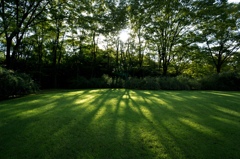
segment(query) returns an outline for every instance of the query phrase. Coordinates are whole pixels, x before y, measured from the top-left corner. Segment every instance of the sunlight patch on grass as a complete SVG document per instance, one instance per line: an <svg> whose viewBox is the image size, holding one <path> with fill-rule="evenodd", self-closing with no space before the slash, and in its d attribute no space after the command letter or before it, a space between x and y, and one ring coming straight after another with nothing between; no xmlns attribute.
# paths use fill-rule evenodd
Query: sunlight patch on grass
<svg viewBox="0 0 240 159"><path fill-rule="evenodd" d="M234 97L235 95L227 93L220 92L216 92L210 91L212 92L208 92L211 94L223 96L230 97Z"/></svg>
<svg viewBox="0 0 240 159"><path fill-rule="evenodd" d="M147 95L152 95L152 92L148 91L143 91L141 92Z"/></svg>
<svg viewBox="0 0 240 159"><path fill-rule="evenodd" d="M18 114L18 116L21 116L23 118L28 118L32 116L36 116L37 115L42 114L52 109L57 106L56 103L50 103L52 104L48 104L43 107L35 108L27 110Z"/></svg>
<svg viewBox="0 0 240 159"><path fill-rule="evenodd" d="M227 124L235 125L236 127L240 127L240 118L239 121L234 121L230 119L225 118L216 116L212 116L213 119L217 119L216 120L224 123Z"/></svg>
<svg viewBox="0 0 240 159"><path fill-rule="evenodd" d="M195 122L187 119L181 118L179 118L179 122L180 121L190 127L197 131L210 135L212 135L216 136L216 133L213 132L217 132L213 129L208 127Z"/></svg>
<svg viewBox="0 0 240 159"><path fill-rule="evenodd" d="M165 101L164 98L161 98L157 97L159 98L155 97L149 97L148 101L150 102L148 103L153 103L154 101L155 106L159 106L169 109L167 110L172 110L170 111L174 110L174 109L173 105L170 104ZM183 101L181 100L183 99L179 100L179 101Z"/></svg>
<svg viewBox="0 0 240 159"><path fill-rule="evenodd" d="M81 99L76 99L75 102L75 104L83 104L87 102L90 102L94 100L94 97L90 96L84 96L86 97L82 99L80 98Z"/></svg>
<svg viewBox="0 0 240 159"><path fill-rule="evenodd" d="M186 100L181 97L177 95L171 95L170 98L174 99L173 100L180 101L184 101Z"/></svg>
<svg viewBox="0 0 240 159"><path fill-rule="evenodd" d="M193 96L189 96L190 99L199 99L200 97L192 95Z"/></svg>
<svg viewBox="0 0 240 159"><path fill-rule="evenodd" d="M227 114L237 116L235 117L240 117L240 112L237 112L230 109L218 106L214 106L215 109L219 111Z"/></svg>
<svg viewBox="0 0 240 159"><path fill-rule="evenodd" d="M97 120L101 118L105 115L106 115L107 112L106 107L102 107L100 108L99 108L97 112L95 114L93 118L93 121L91 122L95 122L95 120Z"/></svg>
<svg viewBox="0 0 240 159"><path fill-rule="evenodd" d="M154 119L154 117L152 113L149 109L145 109L142 105L142 107L140 107L142 115L149 121L153 121Z"/></svg>

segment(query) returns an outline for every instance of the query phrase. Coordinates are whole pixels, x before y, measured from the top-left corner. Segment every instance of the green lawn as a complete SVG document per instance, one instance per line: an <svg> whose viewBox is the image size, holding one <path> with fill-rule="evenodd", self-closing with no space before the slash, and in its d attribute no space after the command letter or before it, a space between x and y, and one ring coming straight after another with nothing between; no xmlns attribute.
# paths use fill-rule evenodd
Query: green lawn
<svg viewBox="0 0 240 159"><path fill-rule="evenodd" d="M240 92L200 91L149 91L114 89L101 89L97 90L69 90L43 91L36 95L32 95L0 102L0 159L17 158L21 159L46 158L67 158L72 159L76 158L85 159L92 158L113 159L168 158L174 159L183 158L192 159L196 158L209 159L235 159L240 158Z"/></svg>

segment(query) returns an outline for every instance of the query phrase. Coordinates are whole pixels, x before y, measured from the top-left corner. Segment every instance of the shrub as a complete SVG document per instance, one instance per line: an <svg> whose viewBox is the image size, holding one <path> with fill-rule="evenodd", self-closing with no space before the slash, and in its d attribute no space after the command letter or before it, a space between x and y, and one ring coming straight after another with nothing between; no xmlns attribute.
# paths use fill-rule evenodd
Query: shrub
<svg viewBox="0 0 240 159"><path fill-rule="evenodd" d="M130 78L125 84L125 88L134 89L139 89L156 90L188 90L191 88L189 80L188 81L186 76L186 78L180 77L147 77L143 78Z"/></svg>
<svg viewBox="0 0 240 159"><path fill-rule="evenodd" d="M220 86L219 89L222 90L240 90L240 85L239 87L240 79L240 74L233 72L225 72L220 74L219 73L218 80L218 85Z"/></svg>
<svg viewBox="0 0 240 159"><path fill-rule="evenodd" d="M106 75L102 76L104 77L98 78L92 78L88 79L82 76L79 77L75 79L69 81L69 84L70 88L78 89L87 88L109 88L111 86L112 80L111 78Z"/></svg>
<svg viewBox="0 0 240 159"><path fill-rule="evenodd" d="M111 77L105 74L102 76L102 78L104 81L106 85L106 87L110 88L108 87L115 88L123 88L124 86L125 80L121 78L116 76L117 77Z"/></svg>
<svg viewBox="0 0 240 159"><path fill-rule="evenodd" d="M90 88L108 88L109 86L107 82L104 78L92 78L89 80L90 84Z"/></svg>
<svg viewBox="0 0 240 159"><path fill-rule="evenodd" d="M200 90L201 88L201 84L200 80L196 78L197 79L192 78L189 78L188 83L189 86L191 90Z"/></svg>
<svg viewBox="0 0 240 159"><path fill-rule="evenodd" d="M196 79L185 76L169 77L143 77L145 78L129 77L126 81L118 77L111 77L107 75L104 75L100 78L95 78L87 79L84 77L78 77L78 79L71 80L70 84L72 89L73 88L121 88L134 89L157 90L212 90L240 90L239 82L240 84L240 75L236 73L224 73L220 74L217 74L203 77L203 78Z"/></svg>
<svg viewBox="0 0 240 159"><path fill-rule="evenodd" d="M3 99L16 96L23 95L36 92L39 88L37 84L32 80L30 76L24 73L19 73L9 70L0 67L0 99Z"/></svg>
<svg viewBox="0 0 240 159"><path fill-rule="evenodd" d="M80 76L80 77L70 80L69 83L70 88L78 89L79 88L89 88L90 84L89 80L88 80L84 77Z"/></svg>
<svg viewBox="0 0 240 159"><path fill-rule="evenodd" d="M159 77L158 79L159 87L164 90L189 90L190 88L189 83L187 82L189 82L188 78L181 76L177 77Z"/></svg>
<svg viewBox="0 0 240 159"><path fill-rule="evenodd" d="M129 78L125 83L125 86L123 87L130 89L142 89L142 87L145 83L145 81L141 79L134 77Z"/></svg>
<svg viewBox="0 0 240 159"><path fill-rule="evenodd" d="M102 78L107 86L110 87L112 85L113 81L113 79L107 75L105 73L102 77Z"/></svg>
<svg viewBox="0 0 240 159"><path fill-rule="evenodd" d="M202 87L201 85L201 89L208 90L240 90L240 85L239 87L240 79L240 75L239 73L231 72L223 72L225 73L216 74L209 76L204 77L200 80Z"/></svg>
<svg viewBox="0 0 240 159"><path fill-rule="evenodd" d="M143 79L144 81L143 85L141 85L143 89L152 90L159 90L160 88L160 86L158 82L157 78L151 77L146 77Z"/></svg>

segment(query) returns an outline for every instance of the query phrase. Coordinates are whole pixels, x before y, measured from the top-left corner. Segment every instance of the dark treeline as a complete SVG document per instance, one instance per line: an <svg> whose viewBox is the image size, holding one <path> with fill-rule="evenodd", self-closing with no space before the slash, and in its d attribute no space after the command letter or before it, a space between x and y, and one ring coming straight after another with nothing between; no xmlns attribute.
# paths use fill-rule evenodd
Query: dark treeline
<svg viewBox="0 0 240 159"><path fill-rule="evenodd" d="M176 78L172 82L177 86L170 89L176 89L181 83L179 79L186 78L185 82L192 79L192 83L201 79L200 83L187 87L191 89L215 89L215 87L200 87L206 79L213 78L229 81L229 78L235 82L239 80L240 64L240 4L229 3L225 0L161 0L120 0L116 1L108 0L93 0L87 1L71 0L40 0L36 1L28 0L0 0L0 50L1 80L7 80L2 74L8 75L7 70L18 73L26 73L42 88L76 88L99 87L124 87L144 89L151 88L164 89L163 84L156 81ZM119 35L125 29L130 33L127 41L122 41ZM146 85L152 80L151 87ZM11 77L16 78L11 72ZM138 86L133 85L139 82ZM6 84L2 88L6 89Z"/></svg>

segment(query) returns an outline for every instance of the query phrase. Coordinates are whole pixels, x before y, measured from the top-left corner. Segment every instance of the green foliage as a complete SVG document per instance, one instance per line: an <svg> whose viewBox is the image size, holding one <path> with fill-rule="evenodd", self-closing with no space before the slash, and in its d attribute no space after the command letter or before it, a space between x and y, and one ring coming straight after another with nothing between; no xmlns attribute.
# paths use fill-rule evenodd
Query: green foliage
<svg viewBox="0 0 240 159"><path fill-rule="evenodd" d="M154 90L188 90L192 88L193 83L190 83L191 80L187 78L181 77L146 77L141 79L139 78L132 78L127 81L125 86L126 88L135 89Z"/></svg>
<svg viewBox="0 0 240 159"><path fill-rule="evenodd" d="M237 73L230 72L226 72L224 73L211 75L209 76L205 76L201 78L192 78L184 76L170 77L146 77L141 79L139 78L130 78L127 82L126 80L125 88L134 89L155 90L240 90L240 85L239 87L240 79L240 75Z"/></svg>
<svg viewBox="0 0 240 159"><path fill-rule="evenodd" d="M39 89L37 85L31 78L29 75L23 73L19 73L9 70L0 67L0 84L1 82L0 89L0 99L4 99L6 98L18 96L20 95L24 95L35 92Z"/></svg>
<svg viewBox="0 0 240 159"><path fill-rule="evenodd" d="M16 1L1 1L0 28L0 65L10 69L29 74L44 88L126 88L160 90L176 90L207 89L234 90L240 88L234 86L238 78L234 75L221 75L208 76L214 72L234 71L240 73L239 36L239 13L240 4L234 3L230 4L226 1L204 0L163 1L155 0L118 1L102 0L80 1L75 0L71 1L60 0L56 1L44 0L35 1L27 0L22 2ZM23 82L18 78L9 78L10 83L15 86ZM128 40L124 42L119 33L129 32Z"/></svg>
<svg viewBox="0 0 240 159"><path fill-rule="evenodd" d="M105 75L100 78L92 78L88 79L84 77L80 77L76 79L70 81L70 88L125 88L129 89L152 90L240 90L240 85L239 87L240 80L240 76L238 73L230 72L224 72L226 73L216 74L199 78L193 78L185 76L167 77L152 77L148 76L143 78L131 77L124 81L123 79L115 77L115 78Z"/></svg>
<svg viewBox="0 0 240 159"><path fill-rule="evenodd" d="M109 88L110 86L111 81L110 80L108 76L104 76L100 78L92 78L88 79L82 76L76 79L70 80L69 84L70 86L70 88L74 88L74 89L78 88L82 89L83 88Z"/></svg>
<svg viewBox="0 0 240 159"><path fill-rule="evenodd" d="M200 81L202 86L201 87L202 89L207 90L240 90L240 85L239 87L240 79L240 75L239 73L231 72L223 72L225 73L216 74L209 76L203 77Z"/></svg>
<svg viewBox="0 0 240 159"><path fill-rule="evenodd" d="M0 64L1 64L5 61L5 57L3 51L2 53L0 49Z"/></svg>
<svg viewBox="0 0 240 159"><path fill-rule="evenodd" d="M89 86L89 81L84 77L78 77L77 79L73 79L69 81L70 88L88 88Z"/></svg>
<svg viewBox="0 0 240 159"><path fill-rule="evenodd" d="M142 79L133 77L133 78L128 79L125 84L125 88L132 89L142 89L145 84L145 81Z"/></svg>
<svg viewBox="0 0 240 159"><path fill-rule="evenodd" d="M198 24L195 26L198 27L197 32L202 34L198 34L198 42L202 43L203 53L213 62L211 63L215 68L217 73L222 72L223 65L231 63L230 58L237 54L240 47L239 35L239 28L238 23L240 14L239 10L240 4L230 4L225 1L217 1L219 2L212 1L208 2L204 1L200 2L200 8L197 13L199 19Z"/></svg>
<svg viewBox="0 0 240 159"><path fill-rule="evenodd" d="M174 77L163 77L159 79L159 82L162 89L167 90L179 90L186 89L188 90L189 88L186 83L186 81L183 81L180 77L180 81L178 78Z"/></svg>
<svg viewBox="0 0 240 159"><path fill-rule="evenodd" d="M90 88L109 88L109 86L105 80L104 78L92 78L88 81L90 82Z"/></svg>

